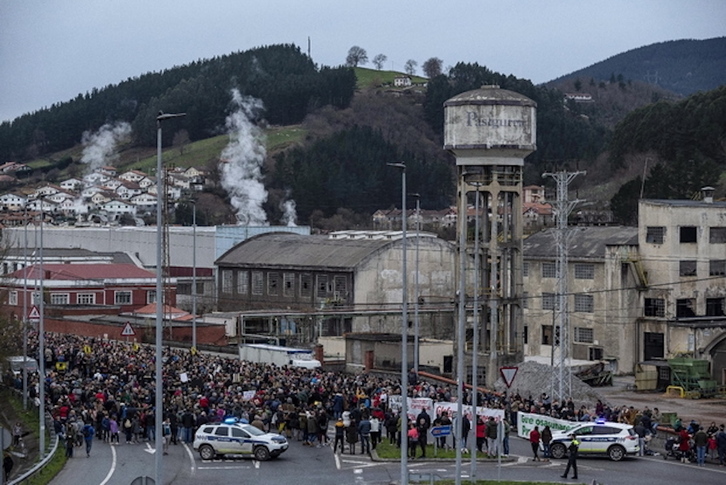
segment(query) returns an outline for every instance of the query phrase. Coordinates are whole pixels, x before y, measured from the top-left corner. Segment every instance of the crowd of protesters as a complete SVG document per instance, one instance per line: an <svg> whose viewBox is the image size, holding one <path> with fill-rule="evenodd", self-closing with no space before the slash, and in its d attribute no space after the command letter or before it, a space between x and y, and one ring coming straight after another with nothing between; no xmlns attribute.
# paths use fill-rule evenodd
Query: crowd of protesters
<svg viewBox="0 0 726 485"><path fill-rule="evenodd" d="M162 391L164 444L192 443L196 429L201 425L234 417L248 422L264 431L276 431L307 446L319 447L332 445L336 451L369 453L383 438L399 446L404 435L411 455L415 459L417 447L425 458L428 430L432 426L452 425L455 432L460 429L458 421L445 414L416 416L402 434L400 417L389 405L389 397L400 393L399 381L365 373L356 375L248 362L212 353L192 353L187 349L163 348L162 386L155 383L155 346L48 332L44 340L45 387L46 407L53 418L55 431L77 446L85 445L89 455L93 437L114 446L155 440L155 392ZM472 428L471 416L462 416L463 435L453 443L466 451L469 432L473 431L478 451L494 456L509 453L508 439L511 428L516 432L518 411L535 413L572 421L592 421L599 419L633 424L641 439L654 435L663 417L658 408L637 410L631 406L611 407L598 400L592 407L578 406L570 399L560 403L546 395L523 397L516 392L512 394L477 393L477 406L504 410L503 428L493 421L478 417ZM408 397L427 397L436 402L455 401L451 386L420 380L412 373L409 377ZM722 451L718 436L719 430L714 423L706 432L709 444L715 442L723 464L726 451L726 433ZM30 396L38 404L38 374L33 374L28 386ZM39 358L37 335L31 335L28 348ZM473 395L468 389L463 397L463 404L473 404ZM329 422L333 423L334 440L328 437ZM439 447L450 447L445 439L439 439ZM497 440L498 428L505 434ZM15 387L22 388L16 377ZM699 430L692 430L691 439Z"/></svg>

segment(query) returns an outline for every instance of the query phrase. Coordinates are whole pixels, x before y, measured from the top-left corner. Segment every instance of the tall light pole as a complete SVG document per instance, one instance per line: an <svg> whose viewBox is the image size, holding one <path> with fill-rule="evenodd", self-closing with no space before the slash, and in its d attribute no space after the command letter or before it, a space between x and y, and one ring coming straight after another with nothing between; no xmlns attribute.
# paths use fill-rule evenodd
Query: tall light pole
<svg viewBox="0 0 726 485"><path fill-rule="evenodd" d="M459 272L457 342L457 412L457 420L455 428L455 439L463 440L463 426L464 412L463 408L465 371L464 358L466 314L466 287L467 229L467 217L468 203L465 186L459 197L458 217L459 237ZM455 469L455 485L461 485L462 465L462 447L455 443L456 454ZM463 173L459 174L463 177Z"/></svg>
<svg viewBox="0 0 726 485"><path fill-rule="evenodd" d="M480 229L479 223L480 213L480 207L479 203L480 195L479 189L481 182L469 182L476 186L475 199L475 217L474 250L474 289L473 312L473 333L472 366L472 392L473 422L472 426L475 431L478 420L477 410L478 398L478 358L479 336L479 314L478 310L479 300L478 295L480 290L479 277L479 266L480 262L479 253ZM476 483L476 477L477 465L476 454L477 450L476 443L476 438L471 442L471 481Z"/></svg>
<svg viewBox="0 0 726 485"><path fill-rule="evenodd" d="M408 407L407 403L408 391L408 356L407 345L408 341L407 278L407 264L406 260L407 243L406 184L406 164L402 163L388 163L387 165L401 169L402 179L402 321L401 330L402 334L401 367L401 393L402 397L401 420L401 434L400 438L401 444L401 466L400 470L401 476L401 485L408 485L408 473L407 469L408 455L408 444L407 440L408 422Z"/></svg>
<svg viewBox="0 0 726 485"><path fill-rule="evenodd" d="M417 376L419 371L420 355L419 341L420 337L419 306L419 300L420 296L419 287L419 249L420 227L420 194L416 193L412 193L411 196L416 198L416 234L415 257L415 288L414 295L415 299L414 314L414 370Z"/></svg>
<svg viewBox="0 0 726 485"><path fill-rule="evenodd" d="M24 277L23 290L23 353L24 359L28 358L27 342L28 332L28 309L27 300L28 288L27 284L28 276L28 259L27 255L28 243L27 227L28 223L27 212L27 200L24 209L24 227L23 270ZM27 377L27 366L24 361L23 370L23 409L27 411L28 382Z"/></svg>
<svg viewBox="0 0 726 485"><path fill-rule="evenodd" d="M40 416L39 423L39 438L40 458L43 459L45 455L45 359L44 316L44 280L43 257L43 225L44 223L43 196L40 196L40 231L39 254L39 320L39 395L40 402L39 411Z"/></svg>
<svg viewBox="0 0 726 485"><path fill-rule="evenodd" d="M193 248L192 291L192 312L193 316L192 321L192 347L196 353L197 348L197 331L196 327L197 305L197 301L196 297L197 293L196 268L196 200L192 198L191 202L193 207Z"/></svg>
<svg viewBox="0 0 726 485"><path fill-rule="evenodd" d="M163 291L162 274L162 246L163 218L162 206L166 200L165 196L166 190L163 173L162 154L162 122L174 118L184 117L186 113L166 114L161 111L157 117L157 165L156 169L157 181L157 209L156 213L157 237L156 266L156 317L155 340L155 379L156 383L155 394L155 484L163 485L162 474L162 460L163 438L162 426L163 416L163 391L162 368Z"/></svg>

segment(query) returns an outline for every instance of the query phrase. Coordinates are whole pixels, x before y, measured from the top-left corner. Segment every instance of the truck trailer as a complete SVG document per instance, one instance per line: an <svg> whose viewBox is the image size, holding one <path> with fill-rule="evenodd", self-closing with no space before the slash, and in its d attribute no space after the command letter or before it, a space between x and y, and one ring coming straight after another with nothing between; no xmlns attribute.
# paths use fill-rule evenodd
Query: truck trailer
<svg viewBox="0 0 726 485"><path fill-rule="evenodd" d="M274 364L278 366L288 366L311 369L321 367L321 362L313 358L312 350L300 349L286 347L266 344L239 344L239 356L241 360L258 363Z"/></svg>

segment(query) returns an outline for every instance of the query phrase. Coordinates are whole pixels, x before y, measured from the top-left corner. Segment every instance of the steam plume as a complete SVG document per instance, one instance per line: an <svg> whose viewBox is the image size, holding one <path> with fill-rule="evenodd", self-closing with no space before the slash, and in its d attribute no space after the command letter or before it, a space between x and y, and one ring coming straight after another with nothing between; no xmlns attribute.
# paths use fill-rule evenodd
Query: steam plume
<svg viewBox="0 0 726 485"><path fill-rule="evenodd" d="M229 142L221 154L222 162L220 166L221 184L230 196L232 206L236 209L236 215L239 224L254 225L268 225L266 214L261 206L266 202L268 194L262 182L261 168L266 156L264 132L258 127L252 121L263 108L262 102L258 99L247 96L242 96L236 88L232 93L232 101L236 109L226 119L226 126L229 136Z"/></svg>
<svg viewBox="0 0 726 485"><path fill-rule="evenodd" d="M81 162L85 164L89 165L91 172L95 171L119 157L115 151L118 143L128 138L131 133L131 127L129 123L125 122L119 122L114 124L104 124L97 132L93 133L87 131L83 133L82 140L84 147Z"/></svg>

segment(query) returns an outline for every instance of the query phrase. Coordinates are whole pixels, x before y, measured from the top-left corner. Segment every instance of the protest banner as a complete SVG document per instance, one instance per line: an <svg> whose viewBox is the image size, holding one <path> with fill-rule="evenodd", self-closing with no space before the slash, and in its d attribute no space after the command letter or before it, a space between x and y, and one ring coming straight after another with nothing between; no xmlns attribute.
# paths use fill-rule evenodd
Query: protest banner
<svg viewBox="0 0 726 485"><path fill-rule="evenodd" d="M529 434L533 430L535 426L539 426L540 432L544 427L549 425L552 431L566 431L572 428L578 424L577 422L558 419L544 415L529 413L519 412L517 418L517 433L519 437L525 438L529 438Z"/></svg>

